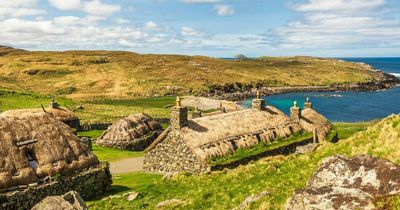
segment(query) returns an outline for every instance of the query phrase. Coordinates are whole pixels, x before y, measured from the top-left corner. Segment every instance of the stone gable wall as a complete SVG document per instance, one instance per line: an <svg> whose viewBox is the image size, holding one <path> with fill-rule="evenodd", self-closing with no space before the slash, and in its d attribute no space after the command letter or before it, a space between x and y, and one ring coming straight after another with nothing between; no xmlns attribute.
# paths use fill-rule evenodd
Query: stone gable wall
<svg viewBox="0 0 400 210"><path fill-rule="evenodd" d="M19 189L13 191L0 193L0 210L30 209L35 205L48 196L57 196L62 195L70 191L76 191L85 199L91 199L100 196L111 188L112 181L108 163L103 163L100 167L93 169L68 177L60 177L58 180L43 184L26 186L18 186Z"/></svg>
<svg viewBox="0 0 400 210"><path fill-rule="evenodd" d="M210 169L207 164L200 161L196 158L192 151L181 139L177 131L172 131L165 140L161 142L153 149L149 151L145 154L144 163L144 170L150 172L173 173L182 171L196 173L201 173L205 172Z"/></svg>

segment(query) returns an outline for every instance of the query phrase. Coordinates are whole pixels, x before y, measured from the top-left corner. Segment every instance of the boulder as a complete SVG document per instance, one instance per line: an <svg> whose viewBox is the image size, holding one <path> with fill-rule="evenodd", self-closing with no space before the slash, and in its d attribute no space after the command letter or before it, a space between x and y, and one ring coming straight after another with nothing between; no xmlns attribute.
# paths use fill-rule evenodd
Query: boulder
<svg viewBox="0 0 400 210"><path fill-rule="evenodd" d="M71 191L62 196L51 196L44 199L33 207L32 210L86 210L88 209L85 203L78 193L74 191Z"/></svg>
<svg viewBox="0 0 400 210"><path fill-rule="evenodd" d="M171 200L166 200L157 204L156 208L159 209L163 209L168 208L168 209L177 207L182 205L186 203L185 202L181 200L177 199L169 199Z"/></svg>
<svg viewBox="0 0 400 210"><path fill-rule="evenodd" d="M234 210L246 210L251 204L256 202L260 200L266 196L270 194L270 193L266 191L263 191L256 195L252 195L246 198L238 207L233 209Z"/></svg>
<svg viewBox="0 0 400 210"><path fill-rule="evenodd" d="M376 209L374 202L376 199L400 193L400 166L390 161L369 156L370 155L361 155L352 158L348 158L341 156L335 156L325 159L314 174L310 179L305 189L297 191L288 202L286 206L287 210L319 209L323 210L334 209Z"/></svg>
<svg viewBox="0 0 400 210"><path fill-rule="evenodd" d="M312 144L308 144L303 146L297 146L296 149L295 154L305 154L313 152L318 148L319 144L317 143L310 143Z"/></svg>

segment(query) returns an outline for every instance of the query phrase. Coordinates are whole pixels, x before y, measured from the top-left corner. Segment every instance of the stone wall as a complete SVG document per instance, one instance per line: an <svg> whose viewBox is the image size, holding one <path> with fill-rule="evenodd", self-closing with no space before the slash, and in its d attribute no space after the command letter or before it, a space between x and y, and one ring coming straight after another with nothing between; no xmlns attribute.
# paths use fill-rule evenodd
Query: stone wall
<svg viewBox="0 0 400 210"><path fill-rule="evenodd" d="M111 127L112 123L104 122L106 123L85 123L81 125L79 130L82 131L101 130L107 130L110 125Z"/></svg>
<svg viewBox="0 0 400 210"><path fill-rule="evenodd" d="M189 172L196 173L200 173L208 171L209 169L208 165L199 161L194 155L189 147L183 142L179 136L179 131L172 131L166 138L165 140L161 142L153 149L149 151L145 154L144 163L144 170L150 172L172 173L184 171Z"/></svg>
<svg viewBox="0 0 400 210"><path fill-rule="evenodd" d="M142 137L137 139L133 139L125 141L119 140L113 141L106 139L100 139L96 141L96 144L107 147L115 148L125 150L138 151L142 151L152 144L153 141L160 135L162 131L154 131Z"/></svg>
<svg viewBox="0 0 400 210"><path fill-rule="evenodd" d="M72 190L77 192L85 199L91 199L100 196L111 188L112 181L108 163L103 163L97 168L93 169L67 177L53 177L53 181L38 185L34 184L27 186L17 186L18 190L0 193L0 209L3 210L26 209L31 209L34 205L38 203L47 196L55 196L62 195Z"/></svg>

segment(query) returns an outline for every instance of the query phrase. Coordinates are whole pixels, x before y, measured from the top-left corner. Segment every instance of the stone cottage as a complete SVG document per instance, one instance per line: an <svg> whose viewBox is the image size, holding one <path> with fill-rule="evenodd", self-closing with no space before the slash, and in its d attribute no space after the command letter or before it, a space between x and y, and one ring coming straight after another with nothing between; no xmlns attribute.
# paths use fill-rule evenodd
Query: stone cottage
<svg viewBox="0 0 400 210"><path fill-rule="evenodd" d="M69 109L65 107L61 106L56 102L55 103L54 98L47 108L31 109L27 109L11 110L1 113L1 116L16 116L25 113L37 113L44 112L44 111L51 114L57 119L66 124L72 128L76 130L80 130L80 121L78 117Z"/></svg>
<svg viewBox="0 0 400 210"><path fill-rule="evenodd" d="M325 119L322 121L321 115L309 107L302 111L296 104L290 109L290 117L285 115L283 112L272 106L266 106L264 101L257 93L257 98L252 101L252 109L243 110L192 119L188 119L188 109L181 106L179 98L176 105L171 112L171 126L158 137L146 151L144 162L144 170L151 172L159 172L163 173L184 171L198 173L204 172L209 170L209 166L208 161L213 158L228 155L240 148L249 148L261 142L270 143L279 139L284 139L301 130L313 131L329 121ZM301 125L307 125L306 130ZM307 116L302 116L302 113L307 114ZM308 120L309 115L313 117Z"/></svg>
<svg viewBox="0 0 400 210"><path fill-rule="evenodd" d="M162 128L160 124L149 116L143 113L134 114L119 120L111 126L108 129L96 142L99 145L127 150L142 151L148 147L158 136L162 132Z"/></svg>
<svg viewBox="0 0 400 210"><path fill-rule="evenodd" d="M73 134L69 127L48 113L43 112L41 113L25 113L14 115L0 116L0 198L1 204L0 209L28 209L47 196L56 195L61 195L71 190L77 191L85 198L92 198L100 195L106 191L111 187L111 177L108 164L101 164L96 156L88 149L86 145L80 143L79 138Z"/></svg>

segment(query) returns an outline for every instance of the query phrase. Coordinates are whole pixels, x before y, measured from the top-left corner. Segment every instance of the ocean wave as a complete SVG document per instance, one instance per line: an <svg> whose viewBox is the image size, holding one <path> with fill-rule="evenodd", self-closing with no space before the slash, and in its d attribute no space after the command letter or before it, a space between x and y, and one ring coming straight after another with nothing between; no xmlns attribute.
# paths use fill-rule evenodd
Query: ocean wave
<svg viewBox="0 0 400 210"><path fill-rule="evenodd" d="M388 73L392 75L400 78L400 73Z"/></svg>

